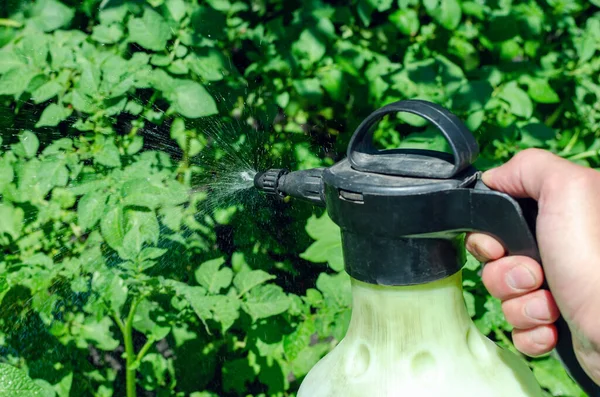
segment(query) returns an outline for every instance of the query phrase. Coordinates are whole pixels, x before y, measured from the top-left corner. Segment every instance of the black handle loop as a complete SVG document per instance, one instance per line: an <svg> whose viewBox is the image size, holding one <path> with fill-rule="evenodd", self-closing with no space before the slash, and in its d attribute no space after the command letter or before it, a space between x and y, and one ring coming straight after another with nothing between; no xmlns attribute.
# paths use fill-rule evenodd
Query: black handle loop
<svg viewBox="0 0 600 397"><path fill-rule="evenodd" d="M404 100L389 104L377 110L370 115L358 126L351 139L348 147L347 156L353 168L360 171L400 176L448 179L454 176L472 164L478 156L479 150L476 140L460 119L444 108L436 104L422 100ZM439 152L427 150L403 149L396 149L381 151L375 148L373 144L373 126L388 113L407 112L424 118L440 130L448 142L453 152L453 156Z"/></svg>

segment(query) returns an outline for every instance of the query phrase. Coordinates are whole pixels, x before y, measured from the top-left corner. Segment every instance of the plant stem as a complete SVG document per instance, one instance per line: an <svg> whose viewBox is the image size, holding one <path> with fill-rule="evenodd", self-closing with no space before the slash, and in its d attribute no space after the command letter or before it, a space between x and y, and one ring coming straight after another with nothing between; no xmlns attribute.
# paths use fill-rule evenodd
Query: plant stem
<svg viewBox="0 0 600 397"><path fill-rule="evenodd" d="M139 362L141 361L147 352L154 343L155 341L154 337L150 336L152 337L149 337L144 345L140 350L137 355L136 361Z"/></svg>
<svg viewBox="0 0 600 397"><path fill-rule="evenodd" d="M133 344L133 323L134 317L137 307L140 302L140 299L136 299L132 304L124 327L124 331L123 335L125 348L126 360L126 393L127 397L136 397L136 375L137 371L135 366L136 362L136 357Z"/></svg>
<svg viewBox="0 0 600 397"><path fill-rule="evenodd" d="M559 105L551 115L546 119L546 123L545 123L547 127L552 128L555 123L559 118L562 114L564 107L564 103L560 105Z"/></svg>
<svg viewBox="0 0 600 397"><path fill-rule="evenodd" d="M591 150L576 154L567 158L570 160L578 160L596 156L600 155L600 151L596 150Z"/></svg>
<svg viewBox="0 0 600 397"><path fill-rule="evenodd" d="M513 344L510 340L504 333L502 330L496 329L494 333L497 339L499 340L506 345L506 348L513 353L517 355L522 357L522 353L521 353L515 348Z"/></svg>
<svg viewBox="0 0 600 397"><path fill-rule="evenodd" d="M13 27L18 28L22 26L22 23L19 22L11 19L0 18L0 26Z"/></svg>

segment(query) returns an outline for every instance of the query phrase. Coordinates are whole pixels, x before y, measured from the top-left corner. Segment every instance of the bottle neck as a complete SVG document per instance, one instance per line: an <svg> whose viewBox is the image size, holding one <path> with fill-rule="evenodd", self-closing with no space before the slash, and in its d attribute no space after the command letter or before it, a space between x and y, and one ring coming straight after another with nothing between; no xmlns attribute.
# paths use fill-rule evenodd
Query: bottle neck
<svg viewBox="0 0 600 397"><path fill-rule="evenodd" d="M371 284L390 286L403 286L428 284L443 278L449 277L459 271L463 265L457 248L461 242L459 234L425 238L410 238L386 237L380 234L358 233L342 229L342 243L344 255L345 270L352 278Z"/></svg>
<svg viewBox="0 0 600 397"><path fill-rule="evenodd" d="M462 287L462 275L460 271L448 277L422 285L406 286L383 286L368 284L352 278L352 293L353 299L352 316L346 339L377 341L379 346L392 345L401 349L407 346L414 346L424 341L428 344L443 344L464 342L465 334L472 323L465 306Z"/></svg>

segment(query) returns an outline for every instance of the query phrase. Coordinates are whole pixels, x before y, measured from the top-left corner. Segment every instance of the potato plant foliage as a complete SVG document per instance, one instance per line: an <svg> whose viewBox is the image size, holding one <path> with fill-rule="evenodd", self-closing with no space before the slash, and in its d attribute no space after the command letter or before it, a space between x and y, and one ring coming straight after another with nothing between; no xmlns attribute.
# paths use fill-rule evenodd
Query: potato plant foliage
<svg viewBox="0 0 600 397"><path fill-rule="evenodd" d="M422 98L444 105L463 118L483 148L477 166L483 169L500 164L524 148L540 147L590 167L598 167L600 110L600 0L576 0L354 0L349 2L317 0L4 0L0 5L0 396L293 396L309 369L343 337L350 315L349 281L343 270L338 228L321 212L304 204L275 204L249 192L238 200L223 194L220 172L243 160L252 166L275 165L295 169L329 165L342 158L352 132L363 118L381 105L404 98ZM469 257L464 272L465 298L469 311L484 334L511 350L510 327L504 320L499 303L487 294L479 279L480 264ZM419 120L404 116L380 123L375 137L382 147L409 146L445 150L445 142ZM527 359L548 396L584 396L554 357Z"/></svg>

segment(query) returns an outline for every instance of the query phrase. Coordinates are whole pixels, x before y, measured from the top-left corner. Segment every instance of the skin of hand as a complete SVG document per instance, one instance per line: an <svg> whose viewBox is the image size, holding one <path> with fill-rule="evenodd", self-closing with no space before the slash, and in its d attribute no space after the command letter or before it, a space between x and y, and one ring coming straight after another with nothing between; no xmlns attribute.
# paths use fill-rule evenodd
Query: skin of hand
<svg viewBox="0 0 600 397"><path fill-rule="evenodd" d="M581 166L539 149L528 149L518 153L504 165L486 172L482 176L483 182L491 188L518 198L529 197L537 200L539 209L536 225L538 243L544 268L530 257L507 256L503 247L497 240L485 234L475 233L467 235L466 248L479 260L485 263L482 275L483 282L491 295L501 300L504 314L508 322L514 326L513 341L517 349L528 356L538 356L553 350L557 341L557 333L553 324L561 314L572 331L574 350L579 361L590 377L600 384L600 172ZM551 292L539 289L545 277Z"/></svg>

